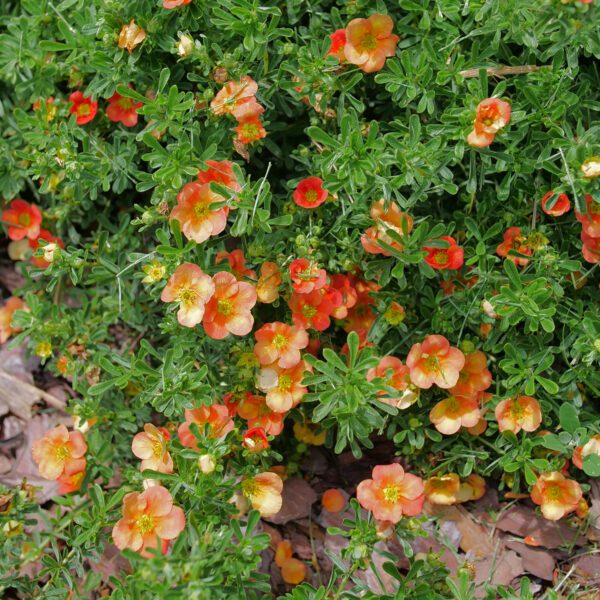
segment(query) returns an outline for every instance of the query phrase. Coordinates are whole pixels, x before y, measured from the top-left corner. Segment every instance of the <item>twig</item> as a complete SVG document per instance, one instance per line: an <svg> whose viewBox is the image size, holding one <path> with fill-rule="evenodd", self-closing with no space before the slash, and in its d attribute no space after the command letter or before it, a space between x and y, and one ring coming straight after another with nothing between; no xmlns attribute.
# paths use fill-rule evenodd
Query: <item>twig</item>
<svg viewBox="0 0 600 600"><path fill-rule="evenodd" d="M490 67L485 69L488 75L500 77L507 75L515 75L531 73L540 70L542 67L535 65L524 65L520 66L512 66ZM474 68L461 71L458 73L464 78L473 78L479 76L480 68Z"/></svg>
<svg viewBox="0 0 600 600"><path fill-rule="evenodd" d="M49 393L42 390L0 369L0 381L3 379L8 381L12 385L18 385L22 390L25 389L33 396L37 396L45 401L49 406L60 409L64 409L66 405L65 402Z"/></svg>

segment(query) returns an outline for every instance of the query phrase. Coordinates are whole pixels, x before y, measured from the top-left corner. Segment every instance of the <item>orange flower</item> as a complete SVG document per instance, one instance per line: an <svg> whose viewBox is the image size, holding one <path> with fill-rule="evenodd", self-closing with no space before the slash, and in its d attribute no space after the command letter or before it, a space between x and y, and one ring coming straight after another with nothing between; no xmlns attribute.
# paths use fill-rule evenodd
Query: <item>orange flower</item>
<svg viewBox="0 0 600 600"><path fill-rule="evenodd" d="M567 514L576 510L583 494L580 486L576 481L566 479L562 473L558 472L549 472L541 474L531 491L531 498L534 503L540 505L542 513L545 518L553 521L558 520Z"/></svg>
<svg viewBox="0 0 600 600"><path fill-rule="evenodd" d="M311 209L318 207L326 201L329 193L323 188L323 181L321 178L312 176L301 180L298 184L293 194L293 201L299 206L304 208Z"/></svg>
<svg viewBox="0 0 600 600"><path fill-rule="evenodd" d="M108 100L109 104L106 109L106 115L112 122L121 122L124 126L129 127L135 126L138 121L138 109L143 106L143 102L136 102L130 98L124 97L116 92Z"/></svg>
<svg viewBox="0 0 600 600"><path fill-rule="evenodd" d="M182 326L193 327L201 322L205 312L205 305L215 292L215 285L212 279L202 271L200 267L191 263L185 263L177 267L161 294L161 301L166 302L179 302L178 321Z"/></svg>
<svg viewBox="0 0 600 600"><path fill-rule="evenodd" d="M275 412L267 406L265 397L257 394L252 394L248 392L236 407L238 416L247 421L249 427L259 427L263 428L266 434L275 436L280 434L283 429L283 424L284 414Z"/></svg>
<svg viewBox="0 0 600 600"><path fill-rule="evenodd" d="M260 452L269 448L269 443L265 431L262 427L255 427L247 430L242 437L242 445L251 452Z"/></svg>
<svg viewBox="0 0 600 600"><path fill-rule="evenodd" d="M600 237L600 202L596 202L591 195L585 195L584 197L586 204L586 210L583 214L575 210L576 219L582 224L582 231L588 236L594 238Z"/></svg>
<svg viewBox="0 0 600 600"><path fill-rule="evenodd" d="M331 276L330 288L338 291L341 295L341 305L333 310L332 316L337 319L345 319L348 315L350 309L355 306L358 300L358 293L351 280L348 276L341 274L338 274Z"/></svg>
<svg viewBox="0 0 600 600"><path fill-rule="evenodd" d="M197 439L190 428L191 424L195 424L200 434L204 434L211 439L216 439L224 437L235 428L234 423L230 416L226 406L217 404L208 406L204 405L194 409L186 409L184 414L185 418L185 422L180 425L178 429L178 434L182 445L191 448L198 449Z"/></svg>
<svg viewBox="0 0 600 600"><path fill-rule="evenodd" d="M362 507L373 512L374 519L389 521L393 523L398 523L403 515L414 516L421 512L424 500L424 485L422 479L414 475L405 472L399 464L374 466L371 479L367 479L359 483L356 494L358 500Z"/></svg>
<svg viewBox="0 0 600 600"><path fill-rule="evenodd" d="M258 377L257 388L266 393L266 402L269 408L278 413L284 413L299 404L302 399L307 392L307 387L302 385L302 380L309 367L302 359L298 364L290 368L283 369L275 364L261 370Z"/></svg>
<svg viewBox="0 0 600 600"><path fill-rule="evenodd" d="M459 396L450 396L435 405L430 412L429 416L432 423L439 432L448 435L454 434L462 427L473 427L478 424L481 415L478 401L476 399Z"/></svg>
<svg viewBox="0 0 600 600"><path fill-rule="evenodd" d="M143 426L144 431L135 435L132 441L132 451L134 455L142 460L140 467L141 472L148 469L164 473L173 473L174 468L173 461L167 449L167 442L170 436L167 430L163 428L158 428L150 423L148 423Z"/></svg>
<svg viewBox="0 0 600 600"><path fill-rule="evenodd" d="M346 504L346 499L342 492L338 489L327 489L323 494L321 502L322 502L323 509L330 513L339 513L345 508Z"/></svg>
<svg viewBox="0 0 600 600"><path fill-rule="evenodd" d="M439 240L449 243L447 248L438 248L427 246L422 249L428 253L424 259L426 263L435 269L443 269L456 270L461 268L464 262L464 251L451 236L442 236Z"/></svg>
<svg viewBox="0 0 600 600"><path fill-rule="evenodd" d="M346 42L344 48L345 58L351 63L356 65L366 73L370 73L381 70L385 63L386 58L394 56L399 37L391 33L393 28L393 21L388 15L374 14L366 19L352 19L346 29Z"/></svg>
<svg viewBox="0 0 600 600"><path fill-rule="evenodd" d="M235 118L237 112L239 114L240 107L245 103L253 100L258 90L258 84L249 76L243 76L240 81L228 81L211 102L211 108L215 115L233 114Z"/></svg>
<svg viewBox="0 0 600 600"><path fill-rule="evenodd" d="M543 212L552 216L560 216L570 211L571 206L569 198L566 194L563 193L557 194L553 190L547 192L542 199L541 204ZM547 208L549 201L555 197L557 196L556 200L551 208Z"/></svg>
<svg viewBox="0 0 600 600"><path fill-rule="evenodd" d="M118 47L122 49L127 49L130 54L137 46L143 42L146 37L146 32L135 23L134 18L127 24L123 25L119 35L118 43Z"/></svg>
<svg viewBox="0 0 600 600"><path fill-rule="evenodd" d="M440 476L432 477L425 481L424 488L424 493L427 500L433 504L440 505L451 505L456 503L461 485L459 476L455 472Z"/></svg>
<svg viewBox="0 0 600 600"><path fill-rule="evenodd" d="M280 270L277 264L273 262L266 261L261 266L259 279L257 283L256 289L259 302L269 304L273 303L279 296L279 287L282 282L282 278Z"/></svg>
<svg viewBox="0 0 600 600"><path fill-rule="evenodd" d="M585 457L594 454L600 456L600 434L592 436L588 442L582 446L578 446L573 452L572 459L573 464L580 469L583 469L583 461Z"/></svg>
<svg viewBox="0 0 600 600"><path fill-rule="evenodd" d="M233 162L225 160L221 161L207 160L205 162L208 168L204 170L199 170L197 178L198 183L202 184L206 184L214 181L215 182L229 188L234 192L239 193L242 189L242 187L236 178L232 166Z"/></svg>
<svg viewBox="0 0 600 600"><path fill-rule="evenodd" d="M249 144L266 137L267 133L258 116L253 116L242 118L238 121L238 126L233 130L236 132L238 141L243 144Z"/></svg>
<svg viewBox="0 0 600 600"><path fill-rule="evenodd" d="M264 472L252 478L245 479L242 483L242 493L250 502L253 508L259 511L262 517L269 517L278 513L282 505L283 480L278 475L272 472Z"/></svg>
<svg viewBox="0 0 600 600"><path fill-rule="evenodd" d="M343 327L346 332L356 331L360 334L361 331L367 334L375 321L377 317L372 308L375 304L375 300L371 294L379 290L380 286L373 282L366 282L354 277L350 277L356 293L356 301L348 310Z"/></svg>
<svg viewBox="0 0 600 600"><path fill-rule="evenodd" d="M305 294L323 288L327 283L327 272L323 269L319 267L317 263L305 258L295 259L290 265L289 268L290 277L292 281L292 286L297 293Z"/></svg>
<svg viewBox="0 0 600 600"><path fill-rule="evenodd" d="M171 9L176 8L180 6L189 4L192 0L163 0L163 7L167 9Z"/></svg>
<svg viewBox="0 0 600 600"><path fill-rule="evenodd" d="M281 540L277 545L275 552L274 560L275 564L281 568L285 563L287 561L292 558L293 551L292 550L292 543L288 540Z"/></svg>
<svg viewBox="0 0 600 600"><path fill-rule="evenodd" d="M258 359L261 365L269 365L276 362L279 367L284 368L289 368L293 367L299 363L301 359L301 355L300 351L307 347L309 338L307 332L303 329L278 322L264 324L260 329L255 332L255 337L257 341L254 347L254 353Z"/></svg>
<svg viewBox="0 0 600 600"><path fill-rule="evenodd" d="M216 291L206 305L206 310L203 321L203 326L207 335L214 339L223 339L230 334L241 336L248 334L252 329L254 321L251 311L252 307L256 304L257 296L254 286L248 282L237 281L233 274L226 272L219 272L212 277Z"/></svg>
<svg viewBox="0 0 600 600"><path fill-rule="evenodd" d="M86 461L85 457L77 459L73 459L65 463L64 472L56 479L59 484L57 491L58 495L62 495L80 490L82 484L85 477Z"/></svg>
<svg viewBox="0 0 600 600"><path fill-rule="evenodd" d="M396 203L389 201L386 209L384 200L379 200L373 204L370 210L370 216L376 225L367 229L361 238L361 242L365 251L372 254L381 254L385 256L392 256L391 252L381 246L381 241L400 253L404 248L403 244L391 238L388 232L394 232L399 236L403 237L411 233L413 226L413 220L411 216L406 213L401 211L399 207Z"/></svg>
<svg viewBox="0 0 600 600"><path fill-rule="evenodd" d="M423 389L428 389L434 384L443 389L449 389L455 386L458 382L460 371L465 365L465 356L459 349L451 347L446 337L439 335L428 335L422 343L417 343L413 345L406 359L406 363L410 370L410 379L417 386Z"/></svg>
<svg viewBox="0 0 600 600"><path fill-rule="evenodd" d="M304 581L306 574L306 566L303 562L295 558L291 558L282 565L281 570L282 577L285 582L291 585L296 585Z"/></svg>
<svg viewBox="0 0 600 600"><path fill-rule="evenodd" d="M507 258L519 266L524 266L528 264L529 259L515 256L509 256L508 254L510 250L512 250L522 254L531 256L533 253L532 249L526 244L526 238L521 235L521 231L519 227L510 227L505 232L503 238L504 239L503 243L498 246L496 251L499 256Z"/></svg>
<svg viewBox="0 0 600 600"><path fill-rule="evenodd" d="M476 351L466 355L464 365L459 374L458 383L449 390L454 395L471 397L477 395L477 393L486 390L492 384L492 376L490 372L487 368L487 360L485 354L481 351Z"/></svg>
<svg viewBox="0 0 600 600"><path fill-rule="evenodd" d="M83 457L88 449L83 436L79 431L69 432L64 425L58 425L47 433L44 437L35 441L32 446L32 456L34 461L38 466L40 474L43 478L50 480L58 479L64 473L71 473L73 467L70 463Z"/></svg>
<svg viewBox="0 0 600 600"><path fill-rule="evenodd" d="M7 233L9 238L14 241L26 238L33 240L37 239L41 228L42 216L40 210L36 205L28 203L20 199L15 199L10 203L10 208L3 211L2 216L2 221L9 226Z"/></svg>
<svg viewBox="0 0 600 600"><path fill-rule="evenodd" d="M377 377L383 379L385 385L394 388L400 392L399 396L388 397L386 392L382 390L377 394L384 397L379 398L382 402L401 409L406 409L416 402L419 396L419 391L411 383L409 373L409 368L403 364L401 360L392 356L388 356L381 359L376 367L369 369L366 376L367 380L370 381Z"/></svg>
<svg viewBox="0 0 600 600"><path fill-rule="evenodd" d="M596 263L600 262L600 237L591 237L587 235L582 231L581 234L581 239L583 243L582 248L582 254L585 261L592 263Z"/></svg>
<svg viewBox="0 0 600 600"><path fill-rule="evenodd" d="M332 55L341 63L345 61L344 49L346 42L346 29L338 29L333 33L329 35L331 42L331 46L325 56Z"/></svg>
<svg viewBox="0 0 600 600"><path fill-rule="evenodd" d="M340 292L332 288L322 288L306 294L293 293L289 299L288 304L292 312L293 323L297 326L306 329L311 327L318 331L324 331L330 326L331 322L330 317L337 307L341 306L342 298Z"/></svg>
<svg viewBox="0 0 600 600"><path fill-rule="evenodd" d="M231 252L221 251L217 253L215 260L215 265L218 265L225 260L228 262L232 272L238 280L242 280L244 277L255 280L256 278L256 272L251 269L247 269L245 265L245 257L243 251L240 249L236 249Z"/></svg>
<svg viewBox="0 0 600 600"><path fill-rule="evenodd" d="M540 406L536 399L528 396L519 396L513 399L506 399L502 401L496 406L495 415L498 422L498 427L500 432L507 431L511 431L516 434L522 429L527 432L535 431L541 423L542 416Z"/></svg>
<svg viewBox="0 0 600 600"><path fill-rule="evenodd" d="M223 197L211 191L209 184L201 184L194 181L185 185L177 196L177 204L171 212L169 220L177 219L180 223L182 231L186 237L198 243L202 243L210 237L215 236L223 232L227 224L227 218L229 209L226 205L219 208L211 208L211 205L224 202Z"/></svg>
<svg viewBox="0 0 600 600"><path fill-rule="evenodd" d="M21 329L13 328L11 324L15 310L29 310L26 304L19 298L11 296L0 309L0 344L4 344L13 334L21 331Z"/></svg>
<svg viewBox="0 0 600 600"><path fill-rule="evenodd" d="M173 505L173 500L169 491L161 485L150 487L141 493L133 492L126 495L123 499L123 517L113 526L112 537L115 544L121 550L127 548L137 552L146 557L152 556L149 550L157 550L166 549L165 541L172 540L178 537L185 527L185 514L181 508Z"/></svg>
<svg viewBox="0 0 600 600"><path fill-rule="evenodd" d="M474 128L467 138L467 142L474 147L485 147L490 145L494 140L496 133L510 122L511 108L507 102L493 98L488 98L479 103L474 122Z"/></svg>
<svg viewBox="0 0 600 600"><path fill-rule="evenodd" d="M70 114L76 114L76 124L81 125L91 122L96 116L98 108L98 102L92 100L92 97L85 97L81 91L77 91L70 94L69 99L71 103L69 110Z"/></svg>

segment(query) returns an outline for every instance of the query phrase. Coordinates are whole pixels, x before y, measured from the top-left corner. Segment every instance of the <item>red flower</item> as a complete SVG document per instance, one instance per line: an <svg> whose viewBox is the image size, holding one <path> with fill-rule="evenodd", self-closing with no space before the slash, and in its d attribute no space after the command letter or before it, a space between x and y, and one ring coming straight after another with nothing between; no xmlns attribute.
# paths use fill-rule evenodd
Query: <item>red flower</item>
<svg viewBox="0 0 600 600"><path fill-rule="evenodd" d="M138 121L138 116L137 112L139 108L143 106L143 102L134 102L134 100L130 98L124 97L116 92L112 96L108 101L109 103L106 109L106 114L109 119L114 122L121 122L124 126L129 127L135 126Z"/></svg>
<svg viewBox="0 0 600 600"><path fill-rule="evenodd" d="M235 177L232 166L233 162L225 160L221 161L210 160L206 160L207 169L199 171L197 179L200 184L205 184L213 181L224 186L229 188L235 192L240 192L242 187Z"/></svg>
<svg viewBox="0 0 600 600"><path fill-rule="evenodd" d="M547 205L550 199L556 195L552 190L546 193L542 199L541 204L543 212L552 216L560 216L568 212L571 207L570 201L567 195L563 193L559 194L557 199L552 208L547 208Z"/></svg>
<svg viewBox="0 0 600 600"><path fill-rule="evenodd" d="M341 294L336 290L322 288L306 294L293 293L288 303L292 313L294 324L299 327L306 329L311 327L319 331L324 331L331 325L330 317L335 309L339 307L342 301Z"/></svg>
<svg viewBox="0 0 600 600"><path fill-rule="evenodd" d="M8 225L8 237L14 241L20 240L24 238L37 239L40 232L42 217L40 210L36 205L28 203L20 199L15 199L10 203L10 208L3 211L2 216L3 222Z"/></svg>
<svg viewBox="0 0 600 600"><path fill-rule="evenodd" d="M331 275L330 289L334 289L340 292L342 301L341 305L333 311L332 316L337 319L344 319L348 316L349 310L355 306L358 300L358 293L351 280L348 276L341 274L337 274L332 276Z"/></svg>
<svg viewBox="0 0 600 600"><path fill-rule="evenodd" d="M318 177L309 177L300 181L293 194L293 201L299 206L310 209L318 207L325 202L328 196L328 192L322 188L323 180Z"/></svg>
<svg viewBox="0 0 600 600"><path fill-rule="evenodd" d="M331 55L335 57L339 62L343 62L346 60L344 52L344 48L346 43L346 29L338 29L333 33L329 35L331 42L331 46L325 56Z"/></svg>
<svg viewBox="0 0 600 600"><path fill-rule="evenodd" d="M71 105L69 109L69 113L77 115L76 122L79 126L85 124L93 120L97 114L98 106L98 102L91 99L91 97L85 97L81 91L77 91L70 94L69 99L71 101Z"/></svg>
<svg viewBox="0 0 600 600"><path fill-rule="evenodd" d="M580 214L576 209L575 214L576 218L582 225L582 230L587 236L594 237L600 237L600 203L595 201L590 195L585 195L586 207L586 212Z"/></svg>
<svg viewBox="0 0 600 600"><path fill-rule="evenodd" d="M474 147L485 147L490 145L494 140L496 133L510 122L511 108L507 102L494 98L488 98L480 102L477 108L476 117L474 121L474 128L467 138L467 142Z"/></svg>
<svg viewBox="0 0 600 600"><path fill-rule="evenodd" d="M269 447L269 443L265 431L262 427L255 427L250 429L249 429L243 434L242 445L251 452L260 452L267 449Z"/></svg>
<svg viewBox="0 0 600 600"><path fill-rule="evenodd" d="M48 231L44 229L41 229L36 239L29 239L28 243L31 249L35 252L40 247L39 240L43 240L48 243L43 248L44 252L44 256L31 256L31 263L38 268L47 268L52 260L57 247L64 248L65 244L61 239L53 235Z"/></svg>
<svg viewBox="0 0 600 600"><path fill-rule="evenodd" d="M510 250L523 254L531 256L533 253L532 249L526 244L526 238L522 235L519 227L510 227L505 232L503 237L504 239L503 243L498 246L496 251L499 256L507 258L519 266L524 266L528 264L529 259L515 256L509 256L508 254Z"/></svg>
<svg viewBox="0 0 600 600"><path fill-rule="evenodd" d="M444 269L457 270L464 264L464 251L451 236L443 236L439 239L446 242L450 245L445 248L438 248L427 246L423 247L424 251L429 252L425 258L425 262L435 269Z"/></svg>
<svg viewBox="0 0 600 600"><path fill-rule="evenodd" d="M317 263L304 258L293 260L289 267L289 271L293 287L296 292L304 294L323 288L327 282L327 272L323 269L319 268Z"/></svg>

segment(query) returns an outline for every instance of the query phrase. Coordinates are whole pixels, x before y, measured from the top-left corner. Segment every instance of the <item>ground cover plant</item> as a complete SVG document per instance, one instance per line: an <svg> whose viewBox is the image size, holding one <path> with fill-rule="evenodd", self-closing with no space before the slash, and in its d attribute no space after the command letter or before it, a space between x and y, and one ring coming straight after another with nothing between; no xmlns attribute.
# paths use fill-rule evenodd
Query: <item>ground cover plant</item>
<svg viewBox="0 0 600 600"><path fill-rule="evenodd" d="M0 589L4 598L223 599L276 597L297 600L364 598L595 598L600 577L600 331L599 292L600 233L599 18L592 0L395 0L220 0L0 0L0 191L3 229L0 264Z"/></svg>

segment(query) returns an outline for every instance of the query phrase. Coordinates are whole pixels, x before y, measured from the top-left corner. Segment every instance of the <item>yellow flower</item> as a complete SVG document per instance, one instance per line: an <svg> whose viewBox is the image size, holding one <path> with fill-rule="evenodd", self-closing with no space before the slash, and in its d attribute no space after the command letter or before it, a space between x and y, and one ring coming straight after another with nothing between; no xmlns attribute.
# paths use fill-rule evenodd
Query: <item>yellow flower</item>
<svg viewBox="0 0 600 600"><path fill-rule="evenodd" d="M149 263L143 266L142 271L147 275L142 280L142 282L147 283L155 283L159 281L164 278L166 271L166 267L157 260L154 260Z"/></svg>

